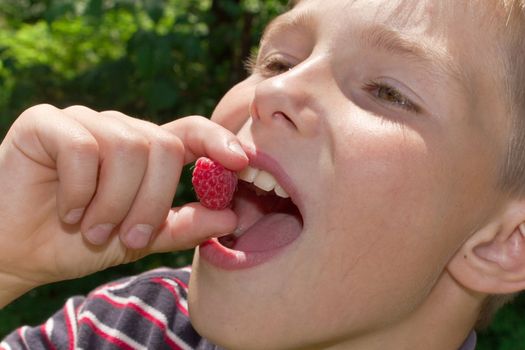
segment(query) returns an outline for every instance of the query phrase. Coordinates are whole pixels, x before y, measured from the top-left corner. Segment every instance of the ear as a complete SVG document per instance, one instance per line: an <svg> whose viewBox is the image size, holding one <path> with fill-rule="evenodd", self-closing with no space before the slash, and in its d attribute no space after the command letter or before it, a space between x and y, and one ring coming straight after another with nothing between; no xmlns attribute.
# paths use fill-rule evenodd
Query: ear
<svg viewBox="0 0 525 350"><path fill-rule="evenodd" d="M449 262L447 269L456 281L465 287L476 292L492 294L507 294L517 292L525 289L525 201L512 201L498 217L471 235Z"/></svg>

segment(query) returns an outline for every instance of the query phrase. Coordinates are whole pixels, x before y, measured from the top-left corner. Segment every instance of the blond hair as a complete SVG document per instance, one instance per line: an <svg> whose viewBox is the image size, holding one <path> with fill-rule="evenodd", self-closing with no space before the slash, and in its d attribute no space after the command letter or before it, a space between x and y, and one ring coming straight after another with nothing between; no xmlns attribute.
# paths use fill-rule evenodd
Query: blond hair
<svg viewBox="0 0 525 350"><path fill-rule="evenodd" d="M503 190L507 192L513 197L521 198L525 196L525 0L498 0L505 7L507 15L505 36L507 52L503 59L504 69L504 84L506 91L505 96L509 99L508 104L508 113L511 118L511 133L508 144L507 155L501 168L500 184Z"/></svg>
<svg viewBox="0 0 525 350"><path fill-rule="evenodd" d="M510 118L510 135L508 140L506 156L502 161L499 187L512 198L525 198L525 192L525 0L497 0L505 10L506 16L504 35L506 53L502 58L504 78L503 79L507 101L507 113ZM495 313L504 305L512 301L519 293L508 295L491 295L484 301L476 326L477 330L486 328L490 323Z"/></svg>

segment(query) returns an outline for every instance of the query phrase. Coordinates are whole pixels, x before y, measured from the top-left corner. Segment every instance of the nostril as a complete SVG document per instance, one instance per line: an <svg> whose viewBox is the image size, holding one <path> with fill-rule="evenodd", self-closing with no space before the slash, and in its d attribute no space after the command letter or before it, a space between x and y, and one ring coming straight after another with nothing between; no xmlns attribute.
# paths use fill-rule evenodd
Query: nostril
<svg viewBox="0 0 525 350"><path fill-rule="evenodd" d="M275 112L272 114L272 118L285 121L292 125L296 130L297 128L297 126L295 124L285 113L281 112Z"/></svg>

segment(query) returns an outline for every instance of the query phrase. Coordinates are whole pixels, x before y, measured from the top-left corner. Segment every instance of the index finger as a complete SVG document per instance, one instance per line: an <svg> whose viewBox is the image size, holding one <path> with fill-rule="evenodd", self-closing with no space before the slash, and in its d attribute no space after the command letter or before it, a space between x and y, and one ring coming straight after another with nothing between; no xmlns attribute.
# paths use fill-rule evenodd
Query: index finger
<svg viewBox="0 0 525 350"><path fill-rule="evenodd" d="M241 170L248 165L248 159L236 135L230 131L204 117L198 116L189 116L174 121L167 124L162 125L162 127L178 137L183 143L185 147L185 164L189 163L201 156L207 156L220 163L227 168L234 171Z"/></svg>

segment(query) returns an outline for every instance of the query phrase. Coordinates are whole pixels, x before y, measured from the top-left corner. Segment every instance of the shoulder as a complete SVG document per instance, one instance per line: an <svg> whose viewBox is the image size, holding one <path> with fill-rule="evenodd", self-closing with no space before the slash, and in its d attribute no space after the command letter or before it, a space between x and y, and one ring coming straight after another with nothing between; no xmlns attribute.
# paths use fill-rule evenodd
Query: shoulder
<svg viewBox="0 0 525 350"><path fill-rule="evenodd" d="M181 269L171 269L165 268L157 269L135 276L122 279L102 286L96 289L88 295L85 306L97 309L96 305L101 304L105 309L109 306L117 310L131 311L135 313L139 310L148 310L152 313L157 314L157 317L164 318L176 312L188 316L187 303L188 284L191 271L189 267Z"/></svg>
<svg viewBox="0 0 525 350"><path fill-rule="evenodd" d="M111 294L123 297L136 295L150 300L161 294L170 294L177 299L187 296L188 286L191 271L190 267L176 269L160 268L143 273L135 276L123 278L101 286L90 293L88 297L93 297Z"/></svg>
<svg viewBox="0 0 525 350"><path fill-rule="evenodd" d="M187 349L196 347L203 341L190 324L187 302L188 283L191 272L190 268L176 269L161 268L135 276L119 280L102 286L96 289L88 295L78 315L79 335L78 343L91 346L111 342L122 342L133 348L140 344L147 344L147 348L162 348L166 346Z"/></svg>

